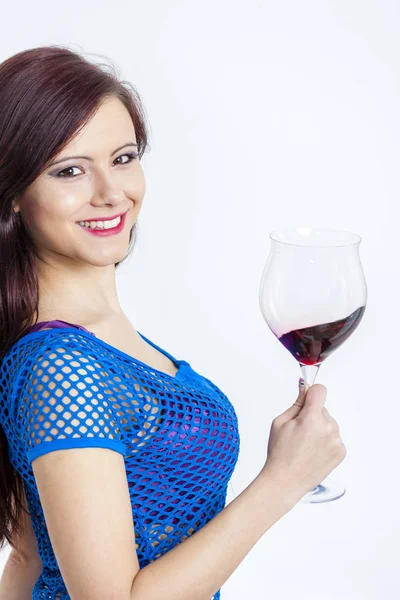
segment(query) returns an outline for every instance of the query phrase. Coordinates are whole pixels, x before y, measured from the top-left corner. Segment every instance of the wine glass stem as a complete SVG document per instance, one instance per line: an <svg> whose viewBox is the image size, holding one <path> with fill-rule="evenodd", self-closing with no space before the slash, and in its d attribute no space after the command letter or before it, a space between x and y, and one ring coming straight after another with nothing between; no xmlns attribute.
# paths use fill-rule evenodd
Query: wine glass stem
<svg viewBox="0 0 400 600"><path fill-rule="evenodd" d="M309 387L314 384L314 382L320 367L320 364L316 365L300 365L302 373L302 375L306 383Z"/></svg>
<svg viewBox="0 0 400 600"><path fill-rule="evenodd" d="M303 377L306 383L309 387L314 384L315 379L319 370L320 364L316 365L300 365ZM319 486L314 487L306 496L307 500L305 501L311 502L310 498L319 490Z"/></svg>

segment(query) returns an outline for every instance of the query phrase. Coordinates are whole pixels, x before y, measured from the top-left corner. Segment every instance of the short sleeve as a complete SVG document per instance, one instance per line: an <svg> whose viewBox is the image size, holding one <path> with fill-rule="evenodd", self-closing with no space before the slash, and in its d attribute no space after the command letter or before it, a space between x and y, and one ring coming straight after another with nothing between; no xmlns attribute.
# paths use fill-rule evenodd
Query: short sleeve
<svg viewBox="0 0 400 600"><path fill-rule="evenodd" d="M113 404L116 400L109 386L101 364L93 354L88 351L86 345L75 338L74 342L53 341L52 345L44 345L26 361L14 393L14 403L17 432L27 459L30 465L35 458L52 451L71 448L100 447L109 448L126 456L126 447L122 440L122 436L118 414Z"/></svg>

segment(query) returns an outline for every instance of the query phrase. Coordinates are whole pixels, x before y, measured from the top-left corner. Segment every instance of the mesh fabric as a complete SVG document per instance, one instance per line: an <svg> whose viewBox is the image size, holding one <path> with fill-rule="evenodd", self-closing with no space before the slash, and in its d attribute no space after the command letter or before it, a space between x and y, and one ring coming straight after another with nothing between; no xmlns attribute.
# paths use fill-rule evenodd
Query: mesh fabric
<svg viewBox="0 0 400 600"><path fill-rule="evenodd" d="M81 326L62 321L40 322L13 345L4 357L0 368L2 399L0 410L0 421L6 434L10 461L23 478L25 492L43 568L33 590L32 600L70 600L51 544L32 469L32 461L46 453L63 449L89 447L108 448L123 454L135 528L136 551L141 568L160 557L200 529L223 509L226 503L227 486L237 462L240 444L237 418L233 405L216 385L196 372L187 361L179 360L140 334L144 340L173 361L177 369L175 376L164 373L134 358L103 341ZM220 600L220 589L212 599Z"/></svg>

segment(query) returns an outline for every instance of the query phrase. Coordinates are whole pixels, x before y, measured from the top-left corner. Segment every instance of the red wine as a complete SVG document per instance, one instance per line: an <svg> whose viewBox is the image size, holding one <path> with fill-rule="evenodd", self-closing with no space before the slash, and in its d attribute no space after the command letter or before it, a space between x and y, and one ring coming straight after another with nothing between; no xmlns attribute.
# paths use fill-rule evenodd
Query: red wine
<svg viewBox="0 0 400 600"><path fill-rule="evenodd" d="M314 365L322 362L348 338L358 325L365 311L365 306L361 306L347 317L333 322L315 325L291 331L282 335L279 340L291 353L298 362L304 365Z"/></svg>

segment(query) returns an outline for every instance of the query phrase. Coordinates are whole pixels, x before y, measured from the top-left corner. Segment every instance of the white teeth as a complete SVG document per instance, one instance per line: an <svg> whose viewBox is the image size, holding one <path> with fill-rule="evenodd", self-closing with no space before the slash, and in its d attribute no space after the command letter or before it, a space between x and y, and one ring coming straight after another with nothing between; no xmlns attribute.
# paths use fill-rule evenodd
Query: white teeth
<svg viewBox="0 0 400 600"><path fill-rule="evenodd" d="M118 217L113 220L105 221L93 221L87 222L89 221L83 221L79 222L79 225L89 228L94 229L110 229L116 227L120 222L122 217Z"/></svg>

